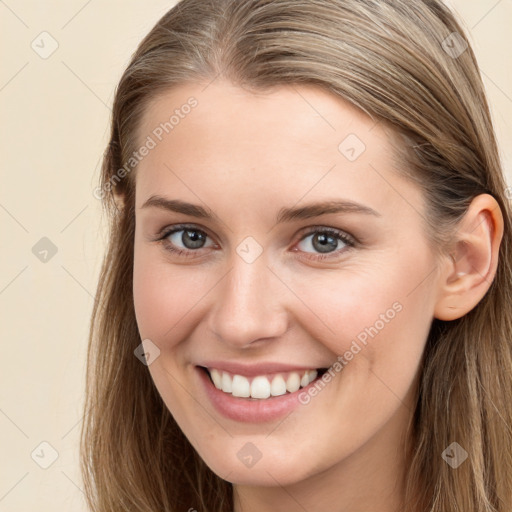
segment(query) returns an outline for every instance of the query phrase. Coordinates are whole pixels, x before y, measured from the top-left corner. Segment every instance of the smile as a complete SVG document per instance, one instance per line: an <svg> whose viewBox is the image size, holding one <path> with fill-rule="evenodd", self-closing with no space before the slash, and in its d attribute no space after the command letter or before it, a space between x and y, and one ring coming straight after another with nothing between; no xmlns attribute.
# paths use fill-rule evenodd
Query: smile
<svg viewBox="0 0 512 512"><path fill-rule="evenodd" d="M227 394L237 397L262 400L295 392L301 388L305 387L315 380L319 375L321 376L327 369L324 368L307 370L284 372L247 377L242 375L232 373L214 368L204 368L209 375L212 382L217 389Z"/></svg>

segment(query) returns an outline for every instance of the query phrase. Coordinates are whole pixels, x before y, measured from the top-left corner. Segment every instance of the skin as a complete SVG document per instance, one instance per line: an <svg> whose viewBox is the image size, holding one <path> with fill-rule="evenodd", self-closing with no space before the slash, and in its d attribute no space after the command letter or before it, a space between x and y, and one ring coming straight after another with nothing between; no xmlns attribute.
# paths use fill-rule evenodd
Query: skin
<svg viewBox="0 0 512 512"><path fill-rule="evenodd" d="M161 351L148 369L163 400L198 453L217 475L235 484L235 512L327 510L392 512L401 509L408 423L414 409L420 359L433 317L450 320L464 315L480 301L493 280L504 223L497 202L487 194L475 198L446 256L436 258L428 246L422 216L426 210L420 189L401 177L393 166L390 133L359 110L339 98L313 86L281 86L269 93L254 93L218 79L210 84L185 84L159 95L148 107L139 127L140 143L192 95L199 104L140 161L136 173L136 227L134 247L134 298L137 321L142 339L150 339ZM260 424L240 423L221 416L213 407L199 382L195 366L201 360L278 361L317 368L329 366L350 349L352 341L398 302L402 308L311 401L278 421ZM276 225L275 218L281 208L340 198L358 202L377 211L379 216L357 213L335 213ZM156 239L161 229L184 222L209 236L199 250L185 246L180 232L168 237L169 244L188 252L191 257L174 254ZM219 218L201 219L155 207L141 208L149 197L156 195L209 207ZM322 254L313 243L312 227L337 229L360 240L352 249L341 240L332 242L330 258L319 261L313 258ZM355 161L349 161L337 147L350 134L356 134L367 148ZM250 264L237 254L237 246L250 235L264 251ZM248 469L236 455L248 441L262 453L261 459Z"/></svg>

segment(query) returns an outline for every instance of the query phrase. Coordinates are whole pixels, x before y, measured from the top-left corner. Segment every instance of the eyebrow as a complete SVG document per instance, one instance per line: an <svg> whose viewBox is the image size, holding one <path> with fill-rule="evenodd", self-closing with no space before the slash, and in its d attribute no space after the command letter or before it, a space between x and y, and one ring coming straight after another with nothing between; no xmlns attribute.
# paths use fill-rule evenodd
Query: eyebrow
<svg viewBox="0 0 512 512"><path fill-rule="evenodd" d="M356 202L345 200L328 200L326 201L314 203L299 207L289 207L280 209L276 218L276 224L298 220L303 220L327 214L340 213L353 213L370 215L381 217L381 214L369 207ZM165 210L183 214L198 218L202 218L209 219L213 218L220 220L216 214L209 208L193 204L176 199L168 199L157 195L153 195L145 201L141 208L156 207Z"/></svg>

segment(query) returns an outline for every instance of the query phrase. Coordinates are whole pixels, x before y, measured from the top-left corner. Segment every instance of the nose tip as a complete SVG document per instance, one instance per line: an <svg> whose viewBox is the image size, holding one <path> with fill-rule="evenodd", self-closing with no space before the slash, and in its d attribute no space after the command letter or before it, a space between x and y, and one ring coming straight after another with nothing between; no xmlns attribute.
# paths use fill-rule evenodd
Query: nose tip
<svg viewBox="0 0 512 512"><path fill-rule="evenodd" d="M250 264L243 261L238 261L218 287L210 317L210 328L219 339L225 343L240 348L246 347L260 340L279 337L285 333L288 327L288 316L283 300L284 286L269 268L264 260L260 259Z"/></svg>

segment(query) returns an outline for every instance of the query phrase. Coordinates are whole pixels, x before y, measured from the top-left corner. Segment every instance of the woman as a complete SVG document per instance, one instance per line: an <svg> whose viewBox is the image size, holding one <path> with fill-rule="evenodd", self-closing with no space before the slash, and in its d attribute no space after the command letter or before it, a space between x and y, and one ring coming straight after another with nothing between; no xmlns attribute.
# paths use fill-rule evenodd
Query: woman
<svg viewBox="0 0 512 512"><path fill-rule="evenodd" d="M512 412L511 215L490 116L475 58L455 17L439 1L353 0L182 0L162 18L140 44L118 86L114 102L111 136L96 197L101 197L111 219L111 231L92 320L88 364L86 418L82 432L82 468L91 510L190 511L400 511L512 511Z"/></svg>

